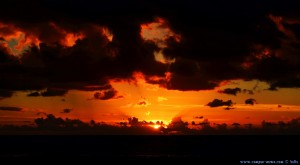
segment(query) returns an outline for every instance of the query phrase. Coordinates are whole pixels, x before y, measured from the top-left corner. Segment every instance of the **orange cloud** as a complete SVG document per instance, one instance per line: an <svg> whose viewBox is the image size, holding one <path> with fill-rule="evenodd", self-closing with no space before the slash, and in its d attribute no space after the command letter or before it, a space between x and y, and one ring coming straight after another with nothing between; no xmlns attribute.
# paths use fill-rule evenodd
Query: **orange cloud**
<svg viewBox="0 0 300 165"><path fill-rule="evenodd" d="M18 55L23 53L24 49L25 50L32 45L34 45L38 47L40 43L40 41L37 37L32 34L26 34L26 32L22 29L18 27L13 24L9 24L1 23L0 21L0 34L3 39L4 39L3 44L9 51L10 54L13 55L18 56ZM17 42L17 45L13 46L12 46L8 43L12 42L13 41Z"/></svg>
<svg viewBox="0 0 300 165"><path fill-rule="evenodd" d="M166 47L166 40L170 38L174 38L176 42L180 42L181 38L181 36L180 35L173 32L170 28L166 20L165 20L161 18L156 18L156 20L154 22L142 24L141 26L141 30L140 34L144 40L148 40L152 41L157 44L160 48L162 48Z"/></svg>
<svg viewBox="0 0 300 165"><path fill-rule="evenodd" d="M172 31L169 26L167 21L161 18L156 18L154 22L149 23L141 24L141 30L140 34L142 38L146 41L151 41L155 43L158 47L162 49L167 47L167 40L171 38L177 42L180 42L181 40L181 36ZM175 58L173 59L168 59L164 57L161 50L159 51L154 52L154 56L156 61L159 62L166 64L175 62Z"/></svg>
<svg viewBox="0 0 300 165"><path fill-rule="evenodd" d="M27 46L31 46L33 45L39 47L39 45L41 42L36 36L32 35L27 35L29 36L25 36L22 40L21 38L18 43L14 48L18 51L21 52L26 49L29 47Z"/></svg>
<svg viewBox="0 0 300 165"><path fill-rule="evenodd" d="M66 30L60 27L56 24L52 22L51 22L48 24L52 27L58 32L64 36L61 40L60 38L60 44L67 47L71 47L74 46L77 40L85 38L85 35L81 33L75 33L69 32Z"/></svg>

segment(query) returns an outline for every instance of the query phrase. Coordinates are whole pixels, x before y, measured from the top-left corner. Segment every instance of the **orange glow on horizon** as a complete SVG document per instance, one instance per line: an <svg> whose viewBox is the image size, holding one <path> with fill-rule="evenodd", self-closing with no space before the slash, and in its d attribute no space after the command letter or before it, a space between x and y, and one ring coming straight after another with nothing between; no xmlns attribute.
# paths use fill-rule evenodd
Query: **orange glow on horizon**
<svg viewBox="0 0 300 165"><path fill-rule="evenodd" d="M158 125L153 125L152 127L155 129L158 129L162 126Z"/></svg>

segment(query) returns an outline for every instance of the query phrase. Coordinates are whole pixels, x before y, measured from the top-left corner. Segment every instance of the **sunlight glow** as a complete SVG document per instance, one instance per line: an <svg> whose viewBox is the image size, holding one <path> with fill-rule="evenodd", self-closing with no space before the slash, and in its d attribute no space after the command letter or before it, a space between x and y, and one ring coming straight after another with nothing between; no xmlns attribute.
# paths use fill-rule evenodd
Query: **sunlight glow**
<svg viewBox="0 0 300 165"><path fill-rule="evenodd" d="M154 125L153 127L154 129L158 129L162 126L158 125Z"/></svg>

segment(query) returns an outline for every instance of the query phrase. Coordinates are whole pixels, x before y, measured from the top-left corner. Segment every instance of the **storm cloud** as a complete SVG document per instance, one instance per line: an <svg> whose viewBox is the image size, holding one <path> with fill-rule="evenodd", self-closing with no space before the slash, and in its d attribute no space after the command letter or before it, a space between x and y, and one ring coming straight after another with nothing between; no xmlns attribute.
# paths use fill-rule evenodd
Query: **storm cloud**
<svg viewBox="0 0 300 165"><path fill-rule="evenodd" d="M164 88L184 91L189 90L195 91L213 89L220 86L221 82L234 79L265 81L270 84L270 91L281 87L288 88L300 88L300 75L299 41L300 15L298 2L293 1L283 4L276 0L271 3L257 1L249 1L243 2L235 1L225 2L221 1L199 2L188 0L162 1L123 1L115 0L102 2L86 1L79 0L75 2L52 0L25 2L13 0L1 3L0 18L0 99L11 97L14 91L35 91L27 96L64 96L70 90L95 91L94 99L105 100L117 98L117 91L110 88L110 81L126 80L134 81L133 73L138 72L144 74L148 83L156 84ZM155 21L158 27L165 30L159 33L168 33L161 39L149 38L145 39L141 34L142 28ZM237 88L221 92L234 95L242 91ZM161 52L163 60L157 60L156 52ZM12 39L18 39L17 45L11 46ZM12 9L19 12L11 12Z"/></svg>

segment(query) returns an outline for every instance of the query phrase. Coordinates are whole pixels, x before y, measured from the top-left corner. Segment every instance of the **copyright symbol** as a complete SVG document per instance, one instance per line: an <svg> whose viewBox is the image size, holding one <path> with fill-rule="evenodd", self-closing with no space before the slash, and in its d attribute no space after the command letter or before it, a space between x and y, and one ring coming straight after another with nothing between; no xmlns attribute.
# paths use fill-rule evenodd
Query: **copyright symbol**
<svg viewBox="0 0 300 165"><path fill-rule="evenodd" d="M290 162L287 160L285 160L285 163L288 164Z"/></svg>

